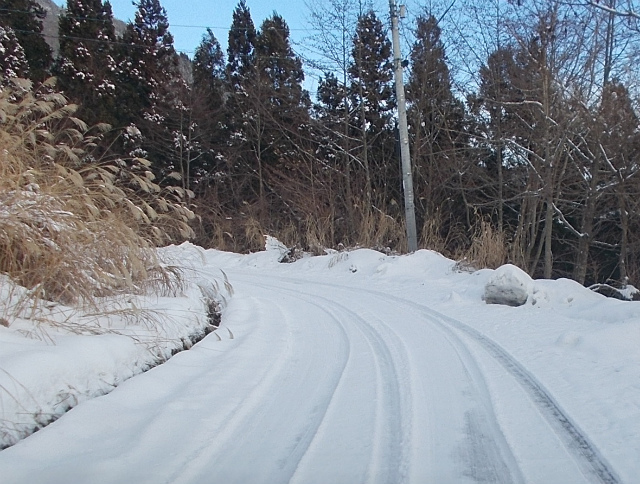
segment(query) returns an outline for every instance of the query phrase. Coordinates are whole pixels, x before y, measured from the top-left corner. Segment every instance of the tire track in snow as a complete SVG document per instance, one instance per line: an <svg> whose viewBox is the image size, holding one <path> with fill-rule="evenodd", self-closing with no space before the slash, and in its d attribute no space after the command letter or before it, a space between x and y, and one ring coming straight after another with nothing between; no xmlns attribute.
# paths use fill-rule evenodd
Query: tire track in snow
<svg viewBox="0 0 640 484"><path fill-rule="evenodd" d="M242 459L234 459L229 456L230 450L229 442L237 440L237 436L247 436L256 427L251 424L257 415L268 419L269 415L263 411L265 396L278 393L276 388L281 382L280 375L285 371L290 355L281 356L269 375L256 386L243 402L209 440L205 441L167 482L182 483L206 482L216 472L216 480L224 476L225 483L236 482L240 484L247 482L247 477L242 475ZM294 447L287 449L287 456L279 456L277 469L271 474L265 469L257 482L273 483L278 482L289 482L323 419L335 390L339 385L350 356L349 340L343 327L337 325L346 352L338 363L339 372L334 372L325 384L323 391L330 396L326 400L316 403L311 419L306 415L305 424L295 439ZM212 467L212 462L227 462L233 461L237 466L225 475L220 473L221 468ZM250 449L237 449L243 456L251 453ZM318 305L318 309L326 313L325 309ZM263 286L273 292L273 287ZM271 302L276 308L276 304Z"/></svg>
<svg viewBox="0 0 640 484"><path fill-rule="evenodd" d="M572 420L541 383L520 363L497 343L477 330L458 320L451 318L428 307L409 300L374 290L314 281L315 284L357 292L364 292L374 295L379 298L410 306L429 317L429 320L446 329L453 329L463 333L477 343L497 362L509 373L526 393L557 434L578 465L591 481L603 484L617 484L621 482L613 469L586 435ZM300 282L295 279L288 278L289 282Z"/></svg>
<svg viewBox="0 0 640 484"><path fill-rule="evenodd" d="M423 306L424 311L435 321L445 327L450 326L462 332L476 342L515 379L528 395L561 439L582 470L595 482L606 484L618 484L620 481L616 474L584 432L576 425L543 385L523 366L505 350L494 341L473 328L457 320L441 314Z"/></svg>
<svg viewBox="0 0 640 484"><path fill-rule="evenodd" d="M485 377L476 360L467 347L450 329L439 325L432 325L433 329L441 334L456 354L465 371L471 388L476 398L474 400L479 407L468 412L466 416L466 432L471 444L465 451L467 455L465 461L467 475L478 482L489 482L493 484L508 484L524 483L525 479L499 424Z"/></svg>
<svg viewBox="0 0 640 484"><path fill-rule="evenodd" d="M376 426L371 459L368 471L363 482L397 484L405 481L408 465L408 456L403 442L410 439L410 426L402 424L411 420L405 417L410 407L403 399L399 384L399 374L395 366L392 353L384 337L361 316L346 306L316 293L304 292L298 289L290 289L279 286L277 291L285 291L326 312L347 331L352 327L362 335L371 349L376 362L377 370ZM256 283L257 276L251 275L244 281L251 285L273 290L273 284L266 285ZM403 347L402 341L394 334L397 343L396 348ZM345 314L350 318L348 326L342 320ZM318 431L313 440L320 440L323 436ZM328 309L330 307L336 308L338 312ZM406 354L401 358L406 361ZM323 305L317 302L323 300Z"/></svg>
<svg viewBox="0 0 640 484"><path fill-rule="evenodd" d="M409 440L409 427L403 425L403 418L407 419L408 406L403 405L399 382L399 374L395 366L391 351L384 338L363 318L345 306L322 296L313 295L314 298L321 299L339 309L341 313L350 315L357 323L356 328L369 342L377 363L377 392L376 427L373 454L366 482L397 484L404 481L407 467L407 458L403 444L404 437Z"/></svg>
<svg viewBox="0 0 640 484"><path fill-rule="evenodd" d="M479 482L504 483L519 483L525 481L496 420L488 390L480 369L464 344L449 328L437 325L434 329L440 333L454 351L464 370L468 387L478 397L473 400L483 408L481 416L471 411L466 416L470 439L476 438L475 445L470 450L476 457L468 461L469 469L467 476ZM385 339L392 339L396 342L392 347L405 347L403 340L395 329L383 319L368 310L364 311L387 330L384 336L369 323L367 318L333 299L326 298L316 293L303 292L299 289L280 289L299 294L304 294L316 300L323 300L361 323L357 326L360 331L366 328L374 334L380 345L386 346L387 361L392 361ZM403 412L396 413L406 415L404 425L400 425L400 437L388 442L386 455L391 456L391 460L398 459L402 462L398 476L381 482L399 483L409 479L410 458L408 454L411 437L411 409L411 404L405 401ZM400 377L397 371L392 374L383 375L386 382L398 382ZM394 386L400 399L410 400L411 391L400 393L399 384ZM405 373L410 371L405 349L400 359L404 362L403 367ZM350 291L358 292L358 290L347 286L339 286ZM278 278L293 283L300 283L294 279ZM335 287L334 285L318 283L323 286ZM431 418L440 418L439 414L434 414ZM398 456L398 449L402 449L402 456ZM389 409L384 412L389 414Z"/></svg>

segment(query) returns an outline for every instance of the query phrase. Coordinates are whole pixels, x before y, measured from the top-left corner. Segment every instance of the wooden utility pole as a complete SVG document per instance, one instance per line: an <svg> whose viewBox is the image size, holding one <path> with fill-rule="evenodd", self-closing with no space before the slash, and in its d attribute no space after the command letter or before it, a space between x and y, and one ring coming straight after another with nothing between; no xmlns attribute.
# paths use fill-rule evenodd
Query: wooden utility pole
<svg viewBox="0 0 640 484"><path fill-rule="evenodd" d="M396 94L398 105L398 122L402 168L405 206L405 216L408 244L408 252L415 252L417 249L417 231L416 227L412 172L410 157L408 128L406 110L406 103L404 89L403 68L400 47L398 25L398 17L404 17L404 6L398 7L396 0L389 0L392 26L392 33Z"/></svg>

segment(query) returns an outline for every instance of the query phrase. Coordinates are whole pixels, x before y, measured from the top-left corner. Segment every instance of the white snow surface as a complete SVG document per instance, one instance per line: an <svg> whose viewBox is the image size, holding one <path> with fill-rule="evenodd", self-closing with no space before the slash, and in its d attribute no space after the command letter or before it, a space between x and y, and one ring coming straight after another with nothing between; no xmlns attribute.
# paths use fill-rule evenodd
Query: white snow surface
<svg viewBox="0 0 640 484"><path fill-rule="evenodd" d="M457 272L455 263L434 252L422 250L407 256L387 256L371 250L333 253L281 264L281 247L273 242L266 252L244 255L201 249L189 244L163 249L193 275L190 286L177 297L149 298L135 302L162 314L166 323L156 331L124 325L112 334L82 335L47 331L27 318L0 328L0 424L9 429L10 420L72 409L48 426L0 452L0 480L3 484L150 483L267 484L442 483L640 483L640 303L607 299L569 280L527 282L528 302L519 308L484 303L484 289L496 271ZM226 293L221 327L186 351L141 374L157 352L170 347L203 322L202 297L197 285L219 283L226 277L234 290ZM116 322L97 321L99 327L115 326Z"/></svg>

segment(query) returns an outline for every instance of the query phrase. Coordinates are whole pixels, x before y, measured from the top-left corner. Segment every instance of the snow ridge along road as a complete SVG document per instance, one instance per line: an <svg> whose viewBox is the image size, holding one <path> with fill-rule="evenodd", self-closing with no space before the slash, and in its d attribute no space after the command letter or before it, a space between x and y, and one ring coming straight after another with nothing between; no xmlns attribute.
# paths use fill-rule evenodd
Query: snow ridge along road
<svg viewBox="0 0 640 484"><path fill-rule="evenodd" d="M78 406L55 423L0 454L0 478L3 484L112 483L252 484L457 483L525 483L566 484L623 482L590 438L549 389L527 367L490 336L415 299L415 292L403 293L402 283L386 293L383 285L372 286L365 276L351 279L300 264L271 266L256 254L253 259L221 253L202 269L202 276L222 267L236 291L223 317L223 327L186 352L180 353L163 365L127 381L110 394Z"/></svg>

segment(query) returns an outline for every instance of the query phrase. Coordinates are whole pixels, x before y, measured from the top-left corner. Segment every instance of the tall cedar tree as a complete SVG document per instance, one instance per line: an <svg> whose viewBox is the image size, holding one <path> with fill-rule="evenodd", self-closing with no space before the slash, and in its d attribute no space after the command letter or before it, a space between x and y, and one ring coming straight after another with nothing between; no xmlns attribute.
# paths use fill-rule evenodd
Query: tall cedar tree
<svg viewBox="0 0 640 484"><path fill-rule="evenodd" d="M43 26L42 22L45 16L45 11L35 0L4 0L0 9L0 26L13 30L23 50L29 66L30 79L40 82L50 75L50 70L52 62L52 51L42 35Z"/></svg>
<svg viewBox="0 0 640 484"><path fill-rule="evenodd" d="M260 94L260 111L265 117L264 141L269 147L269 153L266 153L266 161L273 163L293 160L295 152L295 140L308 121L309 98L307 92L303 90L304 75L300 58L294 53L291 46L289 28L281 16L275 14L270 18L265 20L256 39L256 61L258 90Z"/></svg>
<svg viewBox="0 0 640 484"><path fill-rule="evenodd" d="M309 37L310 45L319 55L312 62L314 67L325 72L325 77L320 80L318 87L316 113L320 121L314 134L319 145L319 154L324 166L324 173L330 175L335 181L329 182L331 190L333 221L343 226L343 233L352 231L358 217L359 200L355 200L352 189L357 189L359 194L362 187L354 187L352 181L352 167L357 166L356 153L351 153L357 144L350 141L353 134L351 104L349 90L351 82L349 68L352 64L353 37L359 17L365 12L373 8L371 0L311 0L307 2L310 20L316 32Z"/></svg>
<svg viewBox="0 0 640 484"><path fill-rule="evenodd" d="M59 21L60 52L54 70L58 78L59 86L72 101L80 105L79 117L91 125L102 122L111 124L115 121L113 117L115 107L116 85L116 62L113 56L113 44L116 40L111 7L108 1L103 4L101 0L67 0L67 6Z"/></svg>
<svg viewBox="0 0 640 484"><path fill-rule="evenodd" d="M412 68L407 88L407 100L410 105L408 114L413 140L413 165L416 172L416 192L420 217L431 217L438 213L441 223L441 235L446 236L449 229L457 224L455 219L465 220L465 213L455 213L465 206L455 195L455 187L459 182L457 177L463 127L464 110L461 104L452 94L450 73L446 61L445 49L441 39L441 30L435 17L431 16L418 16L415 34L416 40L412 47L410 55Z"/></svg>
<svg viewBox="0 0 640 484"><path fill-rule="evenodd" d="M225 158L224 154L228 132L225 126L224 107L225 97L225 69L224 56L219 43L212 31L209 28L195 52L192 66L193 76L192 97L194 101L192 105L195 131L194 136L199 146L199 158L192 163L190 176L201 192L209 185L217 184L224 175L224 183L228 183L228 170L224 162Z"/></svg>
<svg viewBox="0 0 640 484"><path fill-rule="evenodd" d="M487 152L482 160L482 164L486 170L487 183L481 183L484 192L488 192L488 199L480 202L489 204L497 213L497 226L501 232L505 227L505 223L514 222L507 219L514 212L509 210L505 218L505 200L515 196L514 190L516 186L515 180L508 180L509 173L508 168L514 161L507 159L505 137L507 133L513 132L513 126L518 122L514 112L506 107L520 97L511 82L516 66L514 58L515 53L512 47L502 47L489 54L486 65L481 66L479 73L480 83L478 104L488 115L486 122L480 124L484 132L479 138L486 144Z"/></svg>
<svg viewBox="0 0 640 484"><path fill-rule="evenodd" d="M319 122L318 137L319 149L325 159L334 163L342 162L342 169L346 168L344 161L344 142L343 138L345 137L343 127L345 123L345 118L349 116L349 108L348 89L338 79L334 73L329 72L319 81L317 95L317 102L314 106L315 116Z"/></svg>
<svg viewBox="0 0 640 484"><path fill-rule="evenodd" d="M247 164L247 159L251 156L247 141L245 119L249 115L248 96L248 84L255 76L254 54L256 35L256 30L249 10L244 0L241 0L234 11L232 23L228 36L226 76L228 85L228 98L225 104L227 125L230 133L228 155L231 168L230 179L234 196L234 204L239 205L253 192L256 180Z"/></svg>
<svg viewBox="0 0 640 484"><path fill-rule="evenodd" d="M299 129L307 123L309 102L307 93L301 88L304 77L301 60L294 54L290 44L288 25L277 13L263 22L260 32L254 36L253 23L246 5L242 1L234 13L234 22L230 33L228 75L232 91L230 119L233 131L232 139L237 150L236 155L246 170L253 175L243 190L242 196L258 201L260 210L267 210L267 167L281 169L285 164L285 160L292 160L295 149L295 138L300 135Z"/></svg>
<svg viewBox="0 0 640 484"><path fill-rule="evenodd" d="M228 40L226 76L229 90L227 102L225 103L227 124L230 132L228 153L231 170L230 177L235 206L255 201L257 197L262 199L264 195L264 186L260 160L260 135L256 136L252 131L260 118L256 114L254 89L256 84L255 46L257 34L249 9L244 0L240 0L234 12Z"/></svg>
<svg viewBox="0 0 640 484"><path fill-rule="evenodd" d="M355 152L359 163L364 169L364 178L360 185L365 195L364 205L367 212L371 209L372 203L383 204L393 200L398 201L400 193L399 164L395 154L394 130L391 124L395 103L393 87L393 67L391 55L391 43L387 37L384 26L372 10L359 17L353 41L352 54L353 64L348 68L351 81L350 91L354 114L352 122L353 132L352 136L359 140L360 145Z"/></svg>
<svg viewBox="0 0 640 484"><path fill-rule="evenodd" d="M119 75L119 87L121 96L119 117L122 125L135 126L129 132L140 133L137 143L127 148L132 149L131 154L145 156L150 159L155 174L162 181L167 181L165 177L182 170L185 137L189 137L190 123L185 120L185 106L180 98L185 88L185 83L178 69L178 57L174 48L166 12L158 0L141 0L136 3L137 9L133 23L128 24L123 37Z"/></svg>
<svg viewBox="0 0 640 484"><path fill-rule="evenodd" d="M124 90L123 97L126 103L121 103L121 118L126 124L135 122L139 118L141 113L151 111L157 103L159 90L176 71L176 55L173 45L173 38L170 33L166 12L157 0L141 0L135 4L137 8L134 21L127 25L121 44L119 78L119 88Z"/></svg>
<svg viewBox="0 0 640 484"><path fill-rule="evenodd" d="M241 0L233 13L233 18L231 27L228 38L227 61L227 74L232 87L235 91L243 89L244 83L253 75L255 70L254 65L254 50L257 33L249 9L246 4L245 0Z"/></svg>
<svg viewBox="0 0 640 484"><path fill-rule="evenodd" d="M15 78L28 78L29 68L25 54L16 36L11 28L0 27L0 86L4 87L10 83L10 79Z"/></svg>
<svg viewBox="0 0 640 484"><path fill-rule="evenodd" d="M303 88L304 75L301 60L292 49L289 28L282 17L274 13L262 23L256 42L255 52L257 72L255 86L252 92L254 96L255 116L251 122L253 134L261 139L254 141L254 151L257 155L264 185L260 193L261 208L266 208L270 230L277 230L277 224L290 227L305 218L309 205L314 206L309 186L303 181L313 169L313 163L306 145L308 137L310 100L308 94ZM267 194L268 205L263 205Z"/></svg>

